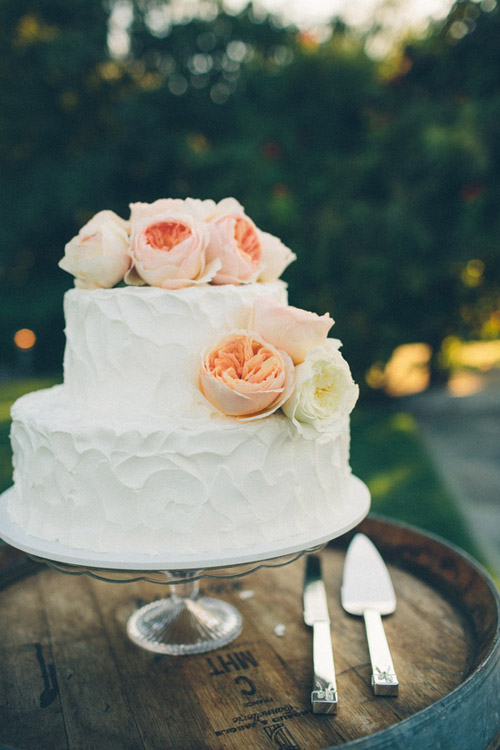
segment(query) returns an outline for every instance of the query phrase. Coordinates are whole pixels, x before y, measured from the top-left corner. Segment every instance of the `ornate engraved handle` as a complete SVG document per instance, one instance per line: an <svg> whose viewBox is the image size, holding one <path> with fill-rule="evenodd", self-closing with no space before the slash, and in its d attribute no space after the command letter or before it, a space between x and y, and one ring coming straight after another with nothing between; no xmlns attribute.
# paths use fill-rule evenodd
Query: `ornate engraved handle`
<svg viewBox="0 0 500 750"><path fill-rule="evenodd" d="M371 682L374 695L392 696L396 696L398 692L399 683L396 675L382 622L381 616L377 610L369 609L363 612L369 651L372 668Z"/></svg>
<svg viewBox="0 0 500 750"><path fill-rule="evenodd" d="M329 621L316 621L313 625L313 657L314 679L314 688L311 694L311 700L313 713L321 714L336 713L338 702L335 672L334 662Z"/></svg>

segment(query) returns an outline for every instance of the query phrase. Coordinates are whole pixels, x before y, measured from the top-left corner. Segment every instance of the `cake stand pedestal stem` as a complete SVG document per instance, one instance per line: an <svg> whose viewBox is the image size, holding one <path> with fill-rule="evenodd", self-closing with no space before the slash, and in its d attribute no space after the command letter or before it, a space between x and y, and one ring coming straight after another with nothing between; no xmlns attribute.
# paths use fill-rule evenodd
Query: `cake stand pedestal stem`
<svg viewBox="0 0 500 750"><path fill-rule="evenodd" d="M235 639L242 631L242 618L239 612L230 604L222 600L199 595L199 579L200 571L193 571L187 575L193 580L186 580L186 571L169 571L171 590L170 596L143 606L130 617L127 624L127 632L130 639L144 649L158 653L173 655L185 655L201 653L220 648Z"/></svg>

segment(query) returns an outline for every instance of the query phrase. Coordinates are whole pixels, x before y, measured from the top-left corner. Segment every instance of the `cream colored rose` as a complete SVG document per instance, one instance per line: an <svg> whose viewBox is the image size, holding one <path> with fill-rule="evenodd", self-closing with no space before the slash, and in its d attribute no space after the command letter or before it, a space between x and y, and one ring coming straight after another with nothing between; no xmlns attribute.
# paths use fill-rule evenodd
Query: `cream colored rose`
<svg viewBox="0 0 500 750"><path fill-rule="evenodd" d="M287 352L295 364L303 362L308 352L315 347L322 345L326 340L329 331L334 322L327 313L322 316L291 306L284 306L266 297L258 297L254 304L251 327L265 339L276 347Z"/></svg>
<svg viewBox="0 0 500 750"><path fill-rule="evenodd" d="M207 224L186 207L181 210L174 210L178 205L178 201L166 199L155 202L164 210L160 213L149 215L149 209L136 208L132 205L131 238L131 246L130 250L133 264L125 279L126 283L134 285L147 284L167 289L176 289L209 282L220 267L220 261L207 262L206 249L209 239L209 230ZM172 204L172 210L167 207Z"/></svg>
<svg viewBox="0 0 500 750"><path fill-rule="evenodd" d="M280 239L268 233L259 230L261 240L262 252L262 269L258 278L258 282L269 282L279 279L281 275L290 263L296 259L296 255L287 247L282 243Z"/></svg>
<svg viewBox="0 0 500 750"><path fill-rule="evenodd" d="M241 418L248 421L267 416L277 410L293 391L294 368L290 357L284 352L278 350L255 333L246 331L235 331L222 339L203 353L199 386L206 398L223 414Z"/></svg>
<svg viewBox="0 0 500 750"><path fill-rule="evenodd" d="M348 416L354 407L359 394L359 388L353 381L349 367L339 351L340 342L329 338L324 345L313 349L308 353L303 363L295 367L295 386L292 395L282 406L283 412L300 428L300 423L312 424L319 431L328 430L332 425Z"/></svg>
<svg viewBox="0 0 500 750"><path fill-rule="evenodd" d="M81 288L109 288L122 281L131 263L128 253L129 244L128 223L113 212L104 210L94 216L65 247L65 255L59 262L59 267L75 276L75 286Z"/></svg>

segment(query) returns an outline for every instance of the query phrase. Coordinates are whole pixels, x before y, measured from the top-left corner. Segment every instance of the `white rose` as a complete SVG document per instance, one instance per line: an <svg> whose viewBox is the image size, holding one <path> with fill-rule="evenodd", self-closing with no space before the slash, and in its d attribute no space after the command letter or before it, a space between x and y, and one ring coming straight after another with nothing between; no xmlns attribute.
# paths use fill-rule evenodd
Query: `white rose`
<svg viewBox="0 0 500 750"><path fill-rule="evenodd" d="M326 431L350 414L358 398L359 388L353 381L349 367L339 351L340 341L329 339L323 345L311 349L303 362L295 367L295 387L291 396L281 407L286 416L293 421L300 430L300 423L310 424L320 431Z"/></svg>
<svg viewBox="0 0 500 750"><path fill-rule="evenodd" d="M59 262L59 267L75 276L75 287L92 289L99 288L109 288L122 281L131 262L128 252L129 244L128 223L113 212L105 210L96 214L65 247L65 255Z"/></svg>

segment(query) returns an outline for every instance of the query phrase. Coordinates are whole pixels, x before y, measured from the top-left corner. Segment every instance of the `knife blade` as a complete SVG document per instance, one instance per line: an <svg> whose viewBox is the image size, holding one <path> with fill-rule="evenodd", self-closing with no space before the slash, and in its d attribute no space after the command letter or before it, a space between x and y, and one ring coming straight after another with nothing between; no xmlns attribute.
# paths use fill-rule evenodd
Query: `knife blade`
<svg viewBox="0 0 500 750"><path fill-rule="evenodd" d="M372 669L371 683L374 695L397 696L399 685L382 622L381 616L393 613L396 608L396 597L387 567L374 544L364 534L356 534L348 547L345 560L341 590L341 600L343 608L351 615L363 616L364 620Z"/></svg>
<svg viewBox="0 0 500 750"><path fill-rule="evenodd" d="M319 556L311 554L306 557L306 561L303 592L303 612L304 622L313 629L313 665L314 675L311 696L312 712L318 714L337 713L338 699L331 634L331 626L325 589L321 572L321 564Z"/></svg>

